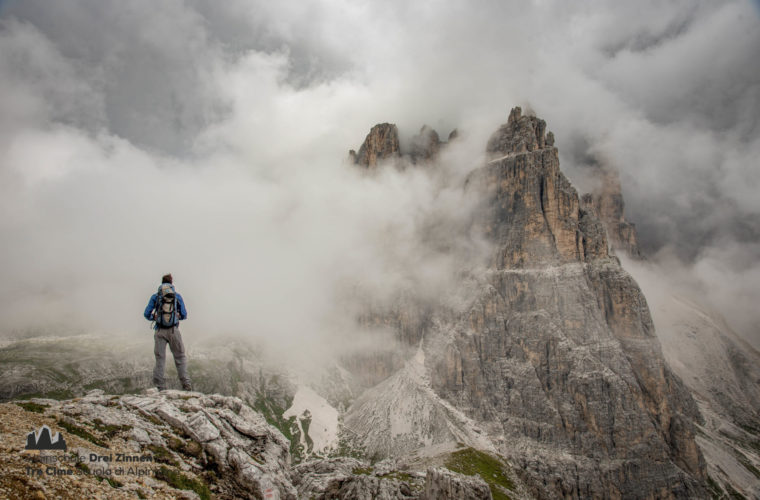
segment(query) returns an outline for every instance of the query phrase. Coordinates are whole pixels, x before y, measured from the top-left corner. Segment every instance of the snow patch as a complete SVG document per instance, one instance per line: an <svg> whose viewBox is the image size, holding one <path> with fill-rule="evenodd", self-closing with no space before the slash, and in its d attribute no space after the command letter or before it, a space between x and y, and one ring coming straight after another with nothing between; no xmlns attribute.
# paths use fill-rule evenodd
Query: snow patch
<svg viewBox="0 0 760 500"><path fill-rule="evenodd" d="M312 453L327 453L338 444L338 411L333 407L321 396L307 386L300 386L295 394L292 405L283 414L284 418L296 417L296 422L301 432L301 442L307 450L306 434L302 420L311 418L308 428L308 435L313 443Z"/></svg>

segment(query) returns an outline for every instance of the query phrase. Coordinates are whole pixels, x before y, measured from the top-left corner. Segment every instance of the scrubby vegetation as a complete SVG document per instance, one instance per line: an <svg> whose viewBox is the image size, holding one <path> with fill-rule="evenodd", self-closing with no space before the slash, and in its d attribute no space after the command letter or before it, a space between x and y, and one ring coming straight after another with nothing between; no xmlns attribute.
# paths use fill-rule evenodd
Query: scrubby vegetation
<svg viewBox="0 0 760 500"><path fill-rule="evenodd" d="M110 448L109 444L101 439L97 437L84 428L69 422L65 420L59 419L57 422L60 426L68 432L79 437L91 442L96 445L105 448Z"/></svg>
<svg viewBox="0 0 760 500"><path fill-rule="evenodd" d="M16 405L22 408L27 411L41 414L49 407L48 405L33 403L35 402L17 402Z"/></svg>
<svg viewBox="0 0 760 500"><path fill-rule="evenodd" d="M170 465L174 466L178 466L178 463L175 458L170 451L163 447L158 445L150 444L146 448L152 453L154 461L157 463L161 463Z"/></svg>
<svg viewBox="0 0 760 500"><path fill-rule="evenodd" d="M510 498L505 490L514 490L514 485L505 471L505 464L500 460L486 453L470 448L465 449L453 452L446 461L445 466L452 471L471 476L474 475L480 476L489 486L494 500L509 500Z"/></svg>
<svg viewBox="0 0 760 500"><path fill-rule="evenodd" d="M193 491L203 500L210 500L211 494L209 487L202 481L198 479L191 478L179 472L164 466L161 466L156 472L156 479L162 480L174 488Z"/></svg>

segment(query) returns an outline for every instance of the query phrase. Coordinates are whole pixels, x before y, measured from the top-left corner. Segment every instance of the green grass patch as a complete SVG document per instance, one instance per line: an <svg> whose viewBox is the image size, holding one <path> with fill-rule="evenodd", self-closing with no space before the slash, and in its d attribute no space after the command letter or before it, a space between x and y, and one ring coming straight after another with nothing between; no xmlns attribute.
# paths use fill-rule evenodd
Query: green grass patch
<svg viewBox="0 0 760 500"><path fill-rule="evenodd" d="M471 476L476 475L481 477L488 485L490 489L494 500L509 500L510 498L503 490L514 490L514 485L507 475L504 469L505 465L498 459L486 453L470 448L465 449L453 452L445 462L445 466L452 471Z"/></svg>
<svg viewBox="0 0 760 500"><path fill-rule="evenodd" d="M210 500L211 496L211 493L208 487L203 481L189 477L179 472L164 466L161 466L156 472L155 478L165 482L176 489L189 490L194 491L203 500Z"/></svg>
<svg viewBox="0 0 760 500"><path fill-rule="evenodd" d="M199 458L202 456L202 446L194 440L190 440L184 441L176 437L172 436L168 438L168 447L176 452L192 457Z"/></svg>
<svg viewBox="0 0 760 500"><path fill-rule="evenodd" d="M155 462L160 463L166 464L174 466L179 466L176 460L169 450L161 446L157 445L149 444L146 448L151 451Z"/></svg>
<svg viewBox="0 0 760 500"><path fill-rule="evenodd" d="M395 471L381 476L379 477L384 478L397 480L403 482L412 482L413 478L411 474L404 472L399 471Z"/></svg>
<svg viewBox="0 0 760 500"><path fill-rule="evenodd" d="M42 414L49 406L44 404L40 404L32 402L17 402L16 405L22 408L27 411Z"/></svg>
<svg viewBox="0 0 760 500"><path fill-rule="evenodd" d="M356 475L372 475L373 471L373 469L370 465L370 467L359 467L352 469L352 473Z"/></svg>
<svg viewBox="0 0 760 500"><path fill-rule="evenodd" d="M132 429L132 425L119 425L105 424L101 419L97 418L92 421L95 429L104 434L106 438L110 439L122 432L128 431Z"/></svg>
<svg viewBox="0 0 760 500"><path fill-rule="evenodd" d="M98 446L105 448L110 448L109 444L101 439L95 436L84 428L67 422L63 420L58 420L57 423L68 432L79 437L84 439Z"/></svg>
<svg viewBox="0 0 760 500"><path fill-rule="evenodd" d="M157 426L164 426L164 422L155 416L150 414L146 414L140 413L141 417Z"/></svg>

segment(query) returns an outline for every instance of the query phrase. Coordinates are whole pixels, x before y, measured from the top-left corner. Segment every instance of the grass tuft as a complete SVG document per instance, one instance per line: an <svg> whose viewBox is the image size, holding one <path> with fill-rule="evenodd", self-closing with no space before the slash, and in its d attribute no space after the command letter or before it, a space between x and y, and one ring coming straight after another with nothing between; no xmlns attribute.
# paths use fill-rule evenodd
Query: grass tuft
<svg viewBox="0 0 760 500"><path fill-rule="evenodd" d="M67 422L63 420L59 419L57 423L68 432L79 437L89 441L96 445L100 447L107 448L111 448L106 442L95 436L88 431L82 427Z"/></svg>
<svg viewBox="0 0 760 500"><path fill-rule="evenodd" d="M191 439L184 441L176 437L172 436L168 440L168 447L174 451L190 457L201 458L203 451L201 445L195 441Z"/></svg>
<svg viewBox="0 0 760 500"><path fill-rule="evenodd" d="M44 404L40 404L32 402L16 402L15 404L20 407L27 411L41 414L45 412L45 410L50 407Z"/></svg>
<svg viewBox="0 0 760 500"><path fill-rule="evenodd" d="M156 472L155 478L165 482L176 489L189 490L194 491L203 500L210 500L211 496L211 493L208 487L203 481L189 477L179 472L164 466L161 466Z"/></svg>
<svg viewBox="0 0 760 500"><path fill-rule="evenodd" d="M153 456L154 461L158 463L169 464L167 465L179 466L176 460L169 450L159 445L150 444L146 446L151 452Z"/></svg>
<svg viewBox="0 0 760 500"><path fill-rule="evenodd" d="M121 432L128 431L132 429L132 425L117 425L105 424L101 419L97 418L92 421L95 429L104 434L106 438L110 439L114 437Z"/></svg>

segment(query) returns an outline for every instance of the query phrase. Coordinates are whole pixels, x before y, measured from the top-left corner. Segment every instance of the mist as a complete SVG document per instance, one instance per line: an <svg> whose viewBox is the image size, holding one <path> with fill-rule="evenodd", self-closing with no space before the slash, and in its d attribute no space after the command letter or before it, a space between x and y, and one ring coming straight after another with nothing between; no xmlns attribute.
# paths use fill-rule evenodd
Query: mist
<svg viewBox="0 0 760 500"><path fill-rule="evenodd" d="M347 2L172 1L107 4L93 0L45 2L31 0L0 3L0 235L0 334L11 335L25 330L94 332L137 337L150 335L141 313L162 274L172 272L191 314L182 331L192 339L232 333L267 340L288 351L336 345L356 335L350 289L383 301L409 286L430 297L453 286L464 261L476 262L485 249L477 237L461 231L472 203L460 189L462 178L481 161L485 142L515 104L532 108L556 135L563 169L581 192L585 191L584 157L608 157L621 174L628 218L635 223L653 266L675 261L708 292L704 296L748 341L760 342L757 275L760 259L758 178L760 95L760 9L751 1L639 2L631 6L598 1L477 2L356 4ZM456 127L463 137L446 150L437 169L388 169L368 177L347 161L347 149L358 148L372 124L394 122L406 138L428 123L444 137Z"/></svg>

